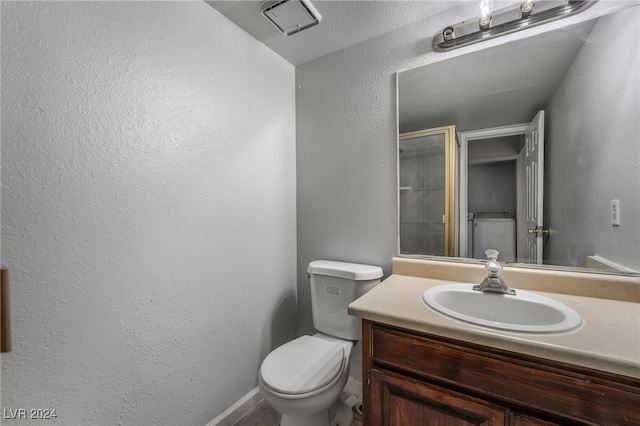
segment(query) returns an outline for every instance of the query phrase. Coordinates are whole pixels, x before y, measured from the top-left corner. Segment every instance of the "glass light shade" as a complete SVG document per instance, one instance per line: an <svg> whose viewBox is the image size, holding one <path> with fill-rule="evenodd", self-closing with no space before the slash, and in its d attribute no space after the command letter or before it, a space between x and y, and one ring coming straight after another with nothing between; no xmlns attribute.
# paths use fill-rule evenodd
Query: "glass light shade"
<svg viewBox="0 0 640 426"><path fill-rule="evenodd" d="M478 4L478 11L480 24L480 28L485 29L490 25L492 13L494 8L494 4L493 0L480 0Z"/></svg>

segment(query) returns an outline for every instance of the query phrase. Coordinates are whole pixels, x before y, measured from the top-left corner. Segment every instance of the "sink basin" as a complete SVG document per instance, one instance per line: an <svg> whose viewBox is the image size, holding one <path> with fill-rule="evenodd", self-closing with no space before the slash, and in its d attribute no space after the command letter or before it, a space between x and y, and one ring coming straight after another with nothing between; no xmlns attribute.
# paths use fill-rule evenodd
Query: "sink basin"
<svg viewBox="0 0 640 426"><path fill-rule="evenodd" d="M434 287L424 292L422 296L423 301L431 308L443 314L460 320L478 325L492 328L512 331L536 333L548 333L569 331L578 327L582 324L582 318L577 312L568 306L547 297L516 289L516 295L510 295L495 293L485 293L473 290L471 284L453 284Z"/></svg>

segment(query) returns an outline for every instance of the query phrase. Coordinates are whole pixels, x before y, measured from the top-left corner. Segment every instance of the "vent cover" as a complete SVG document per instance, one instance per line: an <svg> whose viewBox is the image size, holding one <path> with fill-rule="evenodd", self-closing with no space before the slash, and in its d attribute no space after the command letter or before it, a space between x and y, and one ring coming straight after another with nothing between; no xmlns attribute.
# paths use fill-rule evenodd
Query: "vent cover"
<svg viewBox="0 0 640 426"><path fill-rule="evenodd" d="M259 7L262 14L282 33L288 36L296 33L316 25L320 22L321 16L312 4L307 0L277 0L275 1L268 1L261 3Z"/></svg>

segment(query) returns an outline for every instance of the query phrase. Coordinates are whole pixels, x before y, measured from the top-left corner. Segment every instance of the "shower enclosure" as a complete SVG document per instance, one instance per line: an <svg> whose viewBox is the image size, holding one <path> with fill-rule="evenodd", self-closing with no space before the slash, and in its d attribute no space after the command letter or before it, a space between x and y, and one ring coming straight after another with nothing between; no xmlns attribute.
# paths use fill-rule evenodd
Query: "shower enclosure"
<svg viewBox="0 0 640 426"><path fill-rule="evenodd" d="M454 256L455 226L454 208L455 196L455 171L456 159L455 126L437 128L401 134L399 138L399 219L400 253L405 254L450 256Z"/></svg>

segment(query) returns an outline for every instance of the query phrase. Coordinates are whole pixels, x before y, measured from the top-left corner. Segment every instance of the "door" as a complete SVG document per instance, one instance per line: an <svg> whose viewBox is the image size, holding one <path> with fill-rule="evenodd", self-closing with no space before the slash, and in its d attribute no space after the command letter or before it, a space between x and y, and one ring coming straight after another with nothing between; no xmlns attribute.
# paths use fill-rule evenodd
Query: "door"
<svg viewBox="0 0 640 426"><path fill-rule="evenodd" d="M525 131L525 143L526 155L525 159L526 167L526 218L527 232L525 250L525 258L528 263L535 264L542 264L543 258L542 254L543 244L543 237L547 232L543 230L543 200L544 178L544 111L539 111Z"/></svg>

